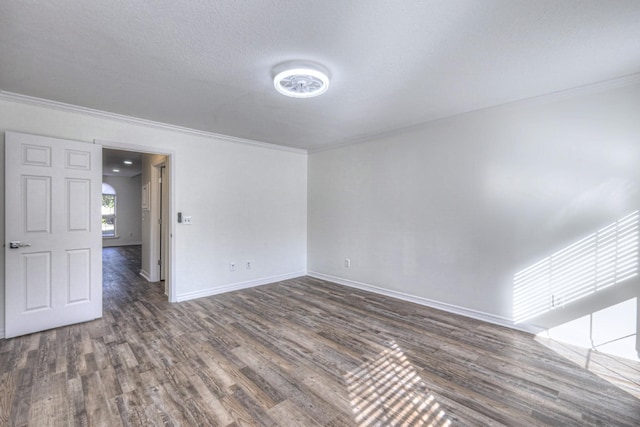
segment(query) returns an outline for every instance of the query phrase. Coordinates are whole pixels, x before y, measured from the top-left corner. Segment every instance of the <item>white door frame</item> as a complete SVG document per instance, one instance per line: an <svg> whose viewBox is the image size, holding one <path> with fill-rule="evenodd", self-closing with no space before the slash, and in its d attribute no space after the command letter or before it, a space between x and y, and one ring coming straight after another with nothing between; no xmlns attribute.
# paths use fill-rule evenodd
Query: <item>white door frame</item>
<svg viewBox="0 0 640 427"><path fill-rule="evenodd" d="M159 179L161 182L158 188L158 200L160 201L159 214L161 221L159 225L158 234L160 235L159 244L160 244L158 257L161 261L159 268L159 278L161 281L165 281L165 294L169 295L166 286L166 275L167 267L166 262L168 254L166 244L168 232L168 225L170 221L167 199L169 194L168 187L169 178L166 173L167 171L167 163L166 160L152 166L156 168Z"/></svg>
<svg viewBox="0 0 640 427"><path fill-rule="evenodd" d="M177 295L175 283L175 234L174 223L173 218L176 218L175 201L175 178L176 174L175 167L175 152L171 150L151 148L148 146L113 141L99 140L94 140L95 144L100 144L105 149L113 149L137 152L148 154L157 154L166 156L166 163L169 183L168 206L168 225L167 223L168 237L167 264L167 268L165 284L167 290L169 302L177 302Z"/></svg>

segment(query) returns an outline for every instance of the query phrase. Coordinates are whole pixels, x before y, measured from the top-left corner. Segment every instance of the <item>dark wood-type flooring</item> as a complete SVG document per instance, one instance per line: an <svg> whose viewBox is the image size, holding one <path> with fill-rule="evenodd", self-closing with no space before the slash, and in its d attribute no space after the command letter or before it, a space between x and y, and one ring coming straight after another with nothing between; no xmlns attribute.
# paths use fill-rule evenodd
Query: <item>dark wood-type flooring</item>
<svg viewBox="0 0 640 427"><path fill-rule="evenodd" d="M148 284L139 275L140 247L104 248L104 315L103 319L8 340L0 340L0 424L15 426L136 426L159 425L206 426L445 426L450 425L569 426L573 425L640 426L640 366L636 363L537 339L527 334L307 277L176 304L168 304L159 283Z"/></svg>

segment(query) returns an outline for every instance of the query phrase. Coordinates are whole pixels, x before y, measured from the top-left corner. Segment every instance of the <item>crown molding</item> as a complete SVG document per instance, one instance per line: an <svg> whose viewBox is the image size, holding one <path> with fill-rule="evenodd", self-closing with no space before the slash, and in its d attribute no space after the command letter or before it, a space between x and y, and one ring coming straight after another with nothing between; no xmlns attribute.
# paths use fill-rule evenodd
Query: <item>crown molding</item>
<svg viewBox="0 0 640 427"><path fill-rule="evenodd" d="M364 134L341 142L307 150L309 154L316 153L363 143L398 135L414 130L418 130L439 121L476 112L507 107L524 106L528 105L543 104L602 92L640 83L640 73L636 73L618 78L584 85L549 93L484 107L461 112L453 114L444 114L427 118L418 122L410 123L398 128L389 129L378 132L368 134Z"/></svg>
<svg viewBox="0 0 640 427"><path fill-rule="evenodd" d="M209 132L145 119L108 112L11 92L0 90L0 100L11 101L97 117L117 121L187 134L212 138L229 142L301 154L315 153L367 142L397 135L422 128L438 121L480 111L506 107L552 102L601 92L640 83L640 72L618 78L575 87L550 93L466 111L454 114L444 114L427 118L418 122L407 124L401 127L368 134L364 134L341 142L307 150Z"/></svg>
<svg viewBox="0 0 640 427"><path fill-rule="evenodd" d="M0 89L0 100L9 101L80 114L116 121L186 134L200 136L222 140L234 143L264 148L301 154L307 154L307 150L258 141L205 131L139 118L75 105L6 91Z"/></svg>

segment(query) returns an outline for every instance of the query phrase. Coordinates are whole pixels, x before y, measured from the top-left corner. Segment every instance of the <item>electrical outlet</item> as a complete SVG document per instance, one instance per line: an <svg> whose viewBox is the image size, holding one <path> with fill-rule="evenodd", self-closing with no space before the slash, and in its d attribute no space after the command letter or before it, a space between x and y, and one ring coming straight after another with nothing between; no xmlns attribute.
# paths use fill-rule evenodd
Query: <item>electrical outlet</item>
<svg viewBox="0 0 640 427"><path fill-rule="evenodd" d="M190 225L192 224L192 217L190 216L183 216L183 224Z"/></svg>
<svg viewBox="0 0 640 427"><path fill-rule="evenodd" d="M351 266L351 260L349 258L345 258L344 263L344 267L346 268L350 268Z"/></svg>
<svg viewBox="0 0 640 427"><path fill-rule="evenodd" d="M236 264L232 262L232 263L229 264L230 268L231 273L232 272L236 271Z"/></svg>
<svg viewBox="0 0 640 427"><path fill-rule="evenodd" d="M249 270L252 268L252 262L248 260L245 263L245 267L248 271Z"/></svg>

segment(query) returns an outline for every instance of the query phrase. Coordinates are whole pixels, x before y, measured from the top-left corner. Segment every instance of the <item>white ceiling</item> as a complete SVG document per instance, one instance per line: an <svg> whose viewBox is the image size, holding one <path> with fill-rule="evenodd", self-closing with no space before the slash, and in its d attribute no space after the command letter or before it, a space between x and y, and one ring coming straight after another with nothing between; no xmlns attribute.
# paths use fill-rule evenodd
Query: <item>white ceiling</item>
<svg viewBox="0 0 640 427"><path fill-rule="evenodd" d="M0 3L0 90L12 92L221 134L311 150L357 140L441 117L640 73L640 0L597 0L321 0L135 1L125 0L7 1ZM272 86L272 67L288 59L318 61L331 71L331 87L327 93L314 99L291 99L278 94Z"/></svg>
<svg viewBox="0 0 640 427"><path fill-rule="evenodd" d="M111 176L132 177L142 174L142 154L135 152L110 149L102 149L102 161L103 165L102 170L103 175ZM128 161L132 164L125 164L124 161ZM120 171L118 172L113 172L114 168Z"/></svg>

